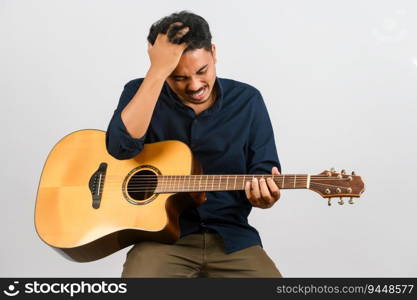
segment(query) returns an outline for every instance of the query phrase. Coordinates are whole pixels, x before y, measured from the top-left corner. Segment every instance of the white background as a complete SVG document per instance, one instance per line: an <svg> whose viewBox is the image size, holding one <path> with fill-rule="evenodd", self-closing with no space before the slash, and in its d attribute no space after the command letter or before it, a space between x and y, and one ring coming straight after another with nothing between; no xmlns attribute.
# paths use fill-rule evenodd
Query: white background
<svg viewBox="0 0 417 300"><path fill-rule="evenodd" d="M285 190L278 204L268 210L254 209L249 220L260 232L265 249L285 277L417 276L416 212L417 208L416 162L417 54L417 1L336 1L332 0L244 1L80 1L30 1L0 0L0 32L1 188L1 210L0 277L38 276L61 277L95 276L120 277L127 248L108 257L91 263L78 263L67 261L39 239L34 228L34 207L39 179L44 162L50 150L61 137L75 130L93 128L105 130L116 106L124 84L134 78L143 77L149 65L146 36L152 23L173 12L185 9L201 15L209 22L218 52L217 75L253 84L262 92L273 124L278 151L284 173L305 173L316 174L327 168L354 170L363 177L367 187L363 197L354 204L339 206L335 201L331 207L316 193L306 190Z"/></svg>

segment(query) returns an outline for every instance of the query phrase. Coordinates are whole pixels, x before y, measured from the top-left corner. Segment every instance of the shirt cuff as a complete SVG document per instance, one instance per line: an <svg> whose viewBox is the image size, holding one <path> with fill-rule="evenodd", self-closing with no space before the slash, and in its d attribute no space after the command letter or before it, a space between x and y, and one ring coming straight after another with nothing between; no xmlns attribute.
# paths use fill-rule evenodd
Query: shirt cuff
<svg viewBox="0 0 417 300"><path fill-rule="evenodd" d="M146 136L146 134L139 138L134 138L130 135L125 126L121 118L121 112L116 111L113 117L112 123L107 132L107 147L110 154L116 158L121 159L128 159L133 157L137 155L143 148Z"/></svg>

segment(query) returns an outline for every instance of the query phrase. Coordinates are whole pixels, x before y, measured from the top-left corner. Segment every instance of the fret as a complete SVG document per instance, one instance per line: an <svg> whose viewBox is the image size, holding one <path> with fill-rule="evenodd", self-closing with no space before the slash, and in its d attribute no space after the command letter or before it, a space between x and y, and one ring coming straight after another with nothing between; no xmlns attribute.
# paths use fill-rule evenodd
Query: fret
<svg viewBox="0 0 417 300"><path fill-rule="evenodd" d="M236 190L236 184L237 176L235 176L234 186L233 190Z"/></svg>
<svg viewBox="0 0 417 300"><path fill-rule="evenodd" d="M207 175L206 174L206 179L204 179L204 175L202 175L202 191L206 190L207 187L205 183L207 179Z"/></svg>
<svg viewBox="0 0 417 300"><path fill-rule="evenodd" d="M196 179L197 175L194 175L193 178L193 184L192 185L194 190L196 190Z"/></svg>
<svg viewBox="0 0 417 300"><path fill-rule="evenodd" d="M282 175L282 187L280 188L284 189L284 187L285 175Z"/></svg>
<svg viewBox="0 0 417 300"><path fill-rule="evenodd" d="M294 175L294 188L296 188L296 175Z"/></svg>
<svg viewBox="0 0 417 300"><path fill-rule="evenodd" d="M201 175L199 175L200 179L199 182L199 186L198 190L201 191Z"/></svg>
<svg viewBox="0 0 417 300"><path fill-rule="evenodd" d="M229 189L228 184L228 180L229 176L226 176L226 189Z"/></svg>
<svg viewBox="0 0 417 300"><path fill-rule="evenodd" d="M163 191L164 189L168 190L168 186L166 182L166 180L167 176L161 176L161 185L160 187Z"/></svg>
<svg viewBox="0 0 417 300"><path fill-rule="evenodd" d="M212 185L211 190L214 190L214 180L215 176L213 175L211 176L212 180Z"/></svg>
<svg viewBox="0 0 417 300"><path fill-rule="evenodd" d="M220 175L219 183L218 186L218 190L221 190L220 185L220 184L222 181L222 175Z"/></svg>
<svg viewBox="0 0 417 300"><path fill-rule="evenodd" d="M306 186L307 189L310 188L310 175L307 175L307 179Z"/></svg>
<svg viewBox="0 0 417 300"><path fill-rule="evenodd" d="M184 178L185 179L183 175L179 177L181 178L180 179L181 191L184 191L184 186L185 182Z"/></svg>

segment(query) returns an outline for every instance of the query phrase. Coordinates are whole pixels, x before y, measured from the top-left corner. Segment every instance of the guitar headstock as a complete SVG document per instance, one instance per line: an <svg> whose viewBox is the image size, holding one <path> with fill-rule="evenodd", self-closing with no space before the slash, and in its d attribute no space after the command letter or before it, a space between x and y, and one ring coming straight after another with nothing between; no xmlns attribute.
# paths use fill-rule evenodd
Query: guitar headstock
<svg viewBox="0 0 417 300"><path fill-rule="evenodd" d="M331 206L331 197L338 197L341 199L337 202L341 205L344 205L343 197L350 197L349 203L353 205L353 198L359 198L365 189L364 184L360 176L357 176L354 171L350 174L347 174L345 170L341 170L341 172L336 172L333 167L331 170L326 170L317 175L312 175L310 179L310 185L309 189L314 191L318 193L323 197L328 199L328 205Z"/></svg>

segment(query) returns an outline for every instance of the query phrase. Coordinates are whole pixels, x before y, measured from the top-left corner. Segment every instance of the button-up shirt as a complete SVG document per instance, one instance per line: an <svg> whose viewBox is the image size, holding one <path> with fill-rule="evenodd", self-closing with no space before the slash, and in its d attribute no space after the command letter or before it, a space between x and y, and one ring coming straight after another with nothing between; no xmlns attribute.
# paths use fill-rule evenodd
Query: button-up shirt
<svg viewBox="0 0 417 300"><path fill-rule="evenodd" d="M106 145L108 153L117 159L129 159L139 154L143 148L144 144L167 140L179 140L188 145L201 166L203 174L271 174L271 169L275 165L281 172L281 168L277 153L272 125L261 93L253 86L234 80L216 77L215 85L217 97L212 106L197 115L193 109L181 102L169 85L165 82L155 106L149 126L144 136L134 139L128 132L121 118L121 112L133 97L144 78L133 79L125 85L117 107L109 124L106 134ZM206 201L199 206L185 209L179 219L181 236L201 231L203 227L215 231L223 238L225 253L229 253L255 245L262 245L258 231L248 223L247 219L252 207L243 190L238 191L206 191Z"/></svg>

